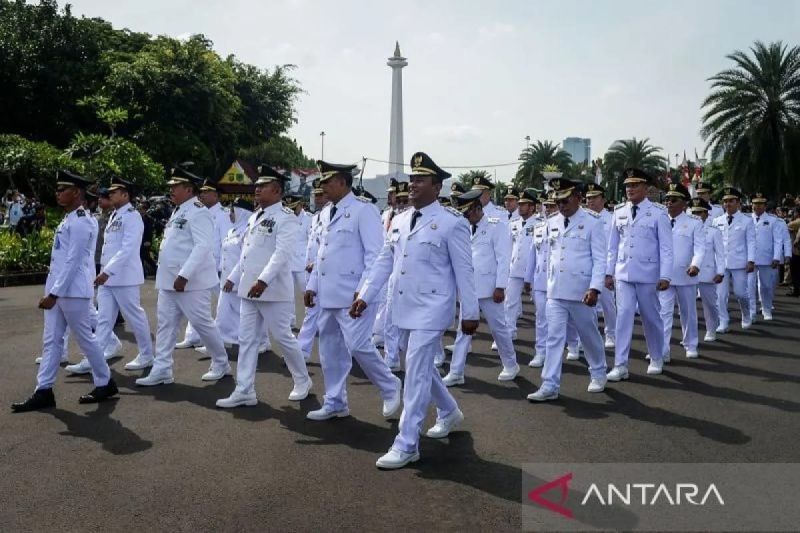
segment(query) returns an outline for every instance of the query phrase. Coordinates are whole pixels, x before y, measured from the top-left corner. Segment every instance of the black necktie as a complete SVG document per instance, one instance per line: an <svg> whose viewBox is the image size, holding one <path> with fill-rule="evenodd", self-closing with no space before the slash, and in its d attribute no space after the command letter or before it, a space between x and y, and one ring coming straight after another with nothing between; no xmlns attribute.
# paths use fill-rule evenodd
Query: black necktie
<svg viewBox="0 0 800 533"><path fill-rule="evenodd" d="M637 205L633 205L632 208L632 219L635 219L637 213L638 207Z"/></svg>
<svg viewBox="0 0 800 533"><path fill-rule="evenodd" d="M760 220L760 216L757 216L756 221L757 224Z"/></svg>
<svg viewBox="0 0 800 533"><path fill-rule="evenodd" d="M417 221L422 215L421 211L417 210L415 210L412 215L411 219L410 230L413 230L415 226Z"/></svg>
<svg viewBox="0 0 800 533"><path fill-rule="evenodd" d="M674 218L670 220L671 224L671 227L674 228L675 223L675 219Z"/></svg>
<svg viewBox="0 0 800 533"><path fill-rule="evenodd" d="M512 216L513 212L509 212L508 215L508 219L510 220Z"/></svg>
<svg viewBox="0 0 800 533"><path fill-rule="evenodd" d="M566 230L569 224L569 218L565 217L564 218L564 226L565 230Z"/></svg>
<svg viewBox="0 0 800 533"><path fill-rule="evenodd" d="M256 217L256 221L257 220L264 214L264 208L260 209Z"/></svg>
<svg viewBox="0 0 800 533"><path fill-rule="evenodd" d="M330 215L330 219L328 220L332 221L337 211L337 206L334 204L331 208Z"/></svg>
<svg viewBox="0 0 800 533"><path fill-rule="evenodd" d="M731 225L734 217L732 216L734 215L728 215L727 219L728 225Z"/></svg>
<svg viewBox="0 0 800 533"><path fill-rule="evenodd" d="M472 234L473 236L476 232L477 230L477 224L473 224L471 226L472 230Z"/></svg>
<svg viewBox="0 0 800 533"><path fill-rule="evenodd" d="M176 206L173 211L172 214L173 217L178 211L179 210L179 206Z"/></svg>

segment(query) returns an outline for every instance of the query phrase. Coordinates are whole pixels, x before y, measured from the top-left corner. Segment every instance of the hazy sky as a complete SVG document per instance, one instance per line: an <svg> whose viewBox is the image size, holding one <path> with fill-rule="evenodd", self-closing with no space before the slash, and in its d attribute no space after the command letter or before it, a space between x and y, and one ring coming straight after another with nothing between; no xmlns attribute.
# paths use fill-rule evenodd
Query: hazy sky
<svg viewBox="0 0 800 533"><path fill-rule="evenodd" d="M405 160L416 150L427 151L440 165L480 165L516 161L527 136L561 142L565 136L591 137L593 158L600 157L616 138L647 137L670 154L701 152L700 105L708 90L707 78L730 64L724 55L748 47L756 40L800 43L800 1L785 0L617 1L470 1L154 0L73 0L73 14L103 17L116 27L180 37L199 32L211 39L220 55L234 54L244 61L263 67L289 63L297 65L295 75L305 90L297 106L298 123L290 133L315 159L320 153L320 131L325 130L325 158L333 162L352 162L365 157L388 160L391 69L385 64L397 39L409 64L404 70ZM387 172L386 164L367 163L366 175ZM496 168L497 177L505 182L516 168Z"/></svg>

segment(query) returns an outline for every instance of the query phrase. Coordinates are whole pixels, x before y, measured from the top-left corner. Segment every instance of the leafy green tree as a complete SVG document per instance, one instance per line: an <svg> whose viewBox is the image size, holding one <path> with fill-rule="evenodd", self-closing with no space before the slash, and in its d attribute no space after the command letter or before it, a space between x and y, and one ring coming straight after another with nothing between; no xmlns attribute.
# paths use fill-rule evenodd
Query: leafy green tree
<svg viewBox="0 0 800 533"><path fill-rule="evenodd" d="M253 164L266 163L279 167L287 169L296 168L313 168L316 164L314 160L306 156L294 140L284 136L276 136L263 143L240 150L237 155L240 157Z"/></svg>
<svg viewBox="0 0 800 533"><path fill-rule="evenodd" d="M710 78L712 92L707 96L702 105L704 112L701 133L714 158L724 155L730 167L730 181L748 189L757 188L766 193L776 193L800 186L800 77L800 47L795 46L791 48L779 41L767 45L758 40L750 49L750 54L738 50L726 57L734 63L733 67L722 71Z"/></svg>
<svg viewBox="0 0 800 533"><path fill-rule="evenodd" d="M544 178L541 172L546 165L555 165L561 172L567 173L573 164L570 154L560 148L559 144L548 141L537 141L524 150L519 156L520 164L514 182L518 187L523 188L531 187L541 189L543 188Z"/></svg>
<svg viewBox="0 0 800 533"><path fill-rule="evenodd" d="M620 176L625 168L632 167L640 168L654 176L661 174L666 170L667 164L666 158L660 154L663 148L651 145L648 138L638 139L634 138L615 142L606 153L603 160L603 172L607 177Z"/></svg>
<svg viewBox="0 0 800 533"><path fill-rule="evenodd" d="M0 135L0 175L5 179L1 189L14 188L28 194L32 193L41 198L51 198L55 187L55 179L56 171L60 169L82 170L81 164L70 160L68 156L62 151L48 143L31 141L17 135Z"/></svg>
<svg viewBox="0 0 800 533"><path fill-rule="evenodd" d="M469 170L458 174L458 178L459 182L464 186L466 190L470 190L474 183L474 179L483 177L491 181L493 180L492 175L489 171L481 169L474 170Z"/></svg>

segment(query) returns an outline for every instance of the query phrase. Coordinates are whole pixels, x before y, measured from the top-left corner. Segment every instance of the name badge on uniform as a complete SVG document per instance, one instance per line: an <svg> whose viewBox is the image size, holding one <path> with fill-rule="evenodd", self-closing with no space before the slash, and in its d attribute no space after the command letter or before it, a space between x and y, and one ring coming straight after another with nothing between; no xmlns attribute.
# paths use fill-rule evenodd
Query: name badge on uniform
<svg viewBox="0 0 800 533"><path fill-rule="evenodd" d="M172 225L177 228L180 229L184 229L184 227L188 221L186 218L181 217L173 221Z"/></svg>

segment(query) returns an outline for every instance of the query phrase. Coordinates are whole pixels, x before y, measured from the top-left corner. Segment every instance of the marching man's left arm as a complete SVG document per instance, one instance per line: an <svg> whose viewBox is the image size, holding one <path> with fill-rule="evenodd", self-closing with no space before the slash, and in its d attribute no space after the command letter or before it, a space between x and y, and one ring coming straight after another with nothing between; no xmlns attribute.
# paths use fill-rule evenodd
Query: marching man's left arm
<svg viewBox="0 0 800 533"><path fill-rule="evenodd" d="M705 229L702 223L697 223L693 231L693 257L690 266L699 269L703 262L706 251L706 246Z"/></svg>
<svg viewBox="0 0 800 533"><path fill-rule="evenodd" d="M671 274L673 267L674 254L673 245L673 236L669 219L666 213L662 213L657 218L657 225L658 241L660 260L660 271L659 280L671 281Z"/></svg>
<svg viewBox="0 0 800 533"><path fill-rule="evenodd" d="M78 271L85 261L85 254L93 235L93 226L84 218L79 218L71 224L69 229L70 233L69 248L64 264L60 270L54 284L48 294L58 297L62 296L64 291L70 286Z"/></svg>
<svg viewBox="0 0 800 533"><path fill-rule="evenodd" d="M494 250L497 263L497 271L496 275L495 288L505 289L507 287L510 270L510 263L512 247L512 242L510 233L507 228L498 224L499 227L495 228L495 239L493 239Z"/></svg>
<svg viewBox="0 0 800 533"><path fill-rule="evenodd" d="M783 233L778 222L777 217L775 221L772 225L773 243L773 264L777 263L781 263L783 260Z"/></svg>
<svg viewBox="0 0 800 533"><path fill-rule="evenodd" d="M591 243L592 274L589 288L596 290L598 294L602 291L604 285L608 258L606 232L602 223L600 221L592 227L591 234Z"/></svg>
<svg viewBox="0 0 800 533"><path fill-rule="evenodd" d="M358 285L357 291L360 291L368 277L370 270L384 246L383 229L381 222L380 215L376 209L367 206L359 215L359 233L361 237L364 254L363 260L365 267Z"/></svg>

